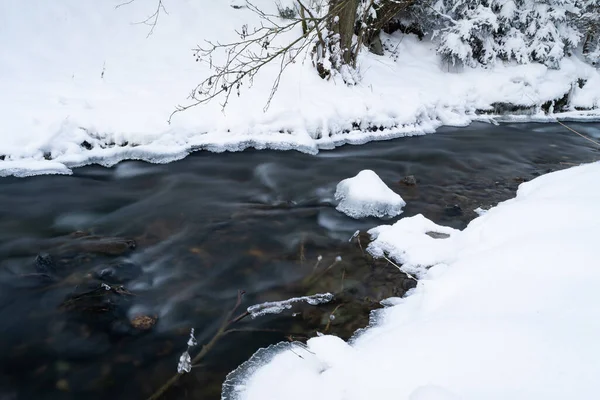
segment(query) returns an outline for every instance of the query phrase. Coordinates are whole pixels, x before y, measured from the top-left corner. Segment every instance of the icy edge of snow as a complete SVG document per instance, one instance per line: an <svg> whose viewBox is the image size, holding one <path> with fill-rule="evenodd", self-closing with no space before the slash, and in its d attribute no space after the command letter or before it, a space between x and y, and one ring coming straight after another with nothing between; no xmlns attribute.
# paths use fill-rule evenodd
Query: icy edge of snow
<svg viewBox="0 0 600 400"><path fill-rule="evenodd" d="M600 109L596 110L572 111L554 114L512 115L455 115L456 119L451 123L430 117L419 123L390 128L383 128L373 132L357 130L334 134L326 138L312 139L306 132L297 134L291 133L280 133L278 129L272 133L253 136L248 134L227 136L217 133L201 134L182 143L177 137L168 143L129 144L121 146L99 143L99 147L89 150L81 149L77 152L63 154L49 160L30 158L0 160L0 177L14 176L19 177L53 174L72 174L71 169L95 164L106 167L110 167L127 160L137 160L157 164L164 164L180 160L197 151L222 152L239 152L247 149L287 151L293 150L309 154L317 154L322 150L331 150L346 145L360 145L375 141L382 141L433 133L442 126L463 127L473 122L501 123L506 122L514 123L567 121L580 122L600 122Z"/></svg>

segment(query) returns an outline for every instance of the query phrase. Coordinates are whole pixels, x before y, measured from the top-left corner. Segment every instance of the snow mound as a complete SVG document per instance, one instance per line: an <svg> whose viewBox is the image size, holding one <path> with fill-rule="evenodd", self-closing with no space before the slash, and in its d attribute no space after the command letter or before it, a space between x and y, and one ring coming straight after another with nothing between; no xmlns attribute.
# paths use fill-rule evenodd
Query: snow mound
<svg viewBox="0 0 600 400"><path fill-rule="evenodd" d="M386 255L402 264L405 271L419 276L426 272L426 268L437 263L440 254L453 251L453 242L449 239L459 232L455 229L437 225L420 214L409 218L404 218L393 225L383 225L367 231L375 240L367 247L367 251L376 258L381 258ZM432 232L439 234L450 235L445 239L437 239L433 237ZM432 252L431 248L436 248L437 252ZM402 242L402 246L397 245Z"/></svg>
<svg viewBox="0 0 600 400"><path fill-rule="evenodd" d="M600 291L600 259L597 254L598 230L600 226L600 161L543 176L521 185L515 198L501 203L473 221L462 231L439 226L421 216L404 219L394 225L373 230L374 240L368 249L376 255L386 254L404 267L419 270L421 279L408 297L386 302L388 306L376 314L376 324L345 345L339 339L325 336L309 340L307 354L284 350L264 364L253 366L254 372L245 376L236 393L238 400L284 399L347 400L388 399L409 400L476 400L587 399L596 398L600 390L597 374L600 369ZM433 239L427 232L446 233L447 239Z"/></svg>
<svg viewBox="0 0 600 400"><path fill-rule="evenodd" d="M341 212L353 218L360 218L372 216L380 218L397 216L403 212L402 209L406 204L402 197L391 190L380 178L373 170L363 170L354 177L343 180L338 184L336 189L335 198L339 203L336 209Z"/></svg>

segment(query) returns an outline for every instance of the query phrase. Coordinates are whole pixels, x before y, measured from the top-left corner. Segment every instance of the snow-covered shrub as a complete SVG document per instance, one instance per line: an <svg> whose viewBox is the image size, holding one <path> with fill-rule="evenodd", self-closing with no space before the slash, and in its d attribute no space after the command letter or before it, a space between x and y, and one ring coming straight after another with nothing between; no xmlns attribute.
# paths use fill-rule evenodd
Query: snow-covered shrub
<svg viewBox="0 0 600 400"><path fill-rule="evenodd" d="M454 62L459 61L467 65L473 66L478 63L484 64L493 63L498 55L498 44L494 38L499 30L499 19L489 6L479 4L475 1L458 1L449 11L453 14L462 18L449 20L451 25L433 33L440 36L440 43L438 52ZM446 10L440 6L445 4L440 1L437 6L441 8L440 12L445 14Z"/></svg>
<svg viewBox="0 0 600 400"><path fill-rule="evenodd" d="M439 40L438 52L454 63L458 62L467 65L473 66L478 64L489 65L499 60L513 60L519 63L539 62L555 69L561 59L580 44L584 35L581 30L580 18L583 12L581 3L598 3L596 0L439 0L435 4L422 8L434 22L431 32L433 37Z"/></svg>

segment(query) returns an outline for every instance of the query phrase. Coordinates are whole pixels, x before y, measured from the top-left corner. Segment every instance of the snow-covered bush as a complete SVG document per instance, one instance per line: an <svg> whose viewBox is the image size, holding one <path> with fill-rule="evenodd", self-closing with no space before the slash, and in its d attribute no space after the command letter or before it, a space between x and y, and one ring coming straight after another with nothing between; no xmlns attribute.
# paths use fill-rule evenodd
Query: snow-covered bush
<svg viewBox="0 0 600 400"><path fill-rule="evenodd" d="M465 64L473 66L478 63L484 64L493 63L498 55L498 46L494 37L499 30L499 19L489 6L480 4L476 1L461 1L457 2L447 10L448 1L444 2L440 1L436 6L441 15L448 13L454 17L448 16L449 26L434 32L434 36L440 35L440 43L438 52L454 62L459 61ZM458 15L461 19L454 19Z"/></svg>
<svg viewBox="0 0 600 400"><path fill-rule="evenodd" d="M410 11L412 20L418 22L423 30L438 42L438 52L451 62L471 66L480 65L493 65L497 60L514 61L521 63L539 62L556 69L562 58L583 47L583 52L590 61L597 62L600 57L600 3L596 0L437 0L433 3L416 2Z"/></svg>

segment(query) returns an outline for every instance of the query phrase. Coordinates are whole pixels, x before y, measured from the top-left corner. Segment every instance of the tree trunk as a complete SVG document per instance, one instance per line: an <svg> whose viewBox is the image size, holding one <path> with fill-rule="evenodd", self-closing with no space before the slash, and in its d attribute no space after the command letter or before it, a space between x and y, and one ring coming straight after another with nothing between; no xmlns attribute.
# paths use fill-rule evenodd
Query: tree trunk
<svg viewBox="0 0 600 400"><path fill-rule="evenodd" d="M389 24L391 20L395 18L398 14L411 6L416 0L394 0L392 1L384 1L375 6L376 18L372 20L365 21L367 26L366 31L361 35L364 35L363 42L367 44L371 47L378 37L381 30Z"/></svg>
<svg viewBox="0 0 600 400"><path fill-rule="evenodd" d="M342 53L341 56L343 64L351 64L353 56L352 49L352 43L359 0L330 0L329 4L330 16L329 29L335 34L339 35L339 45Z"/></svg>

